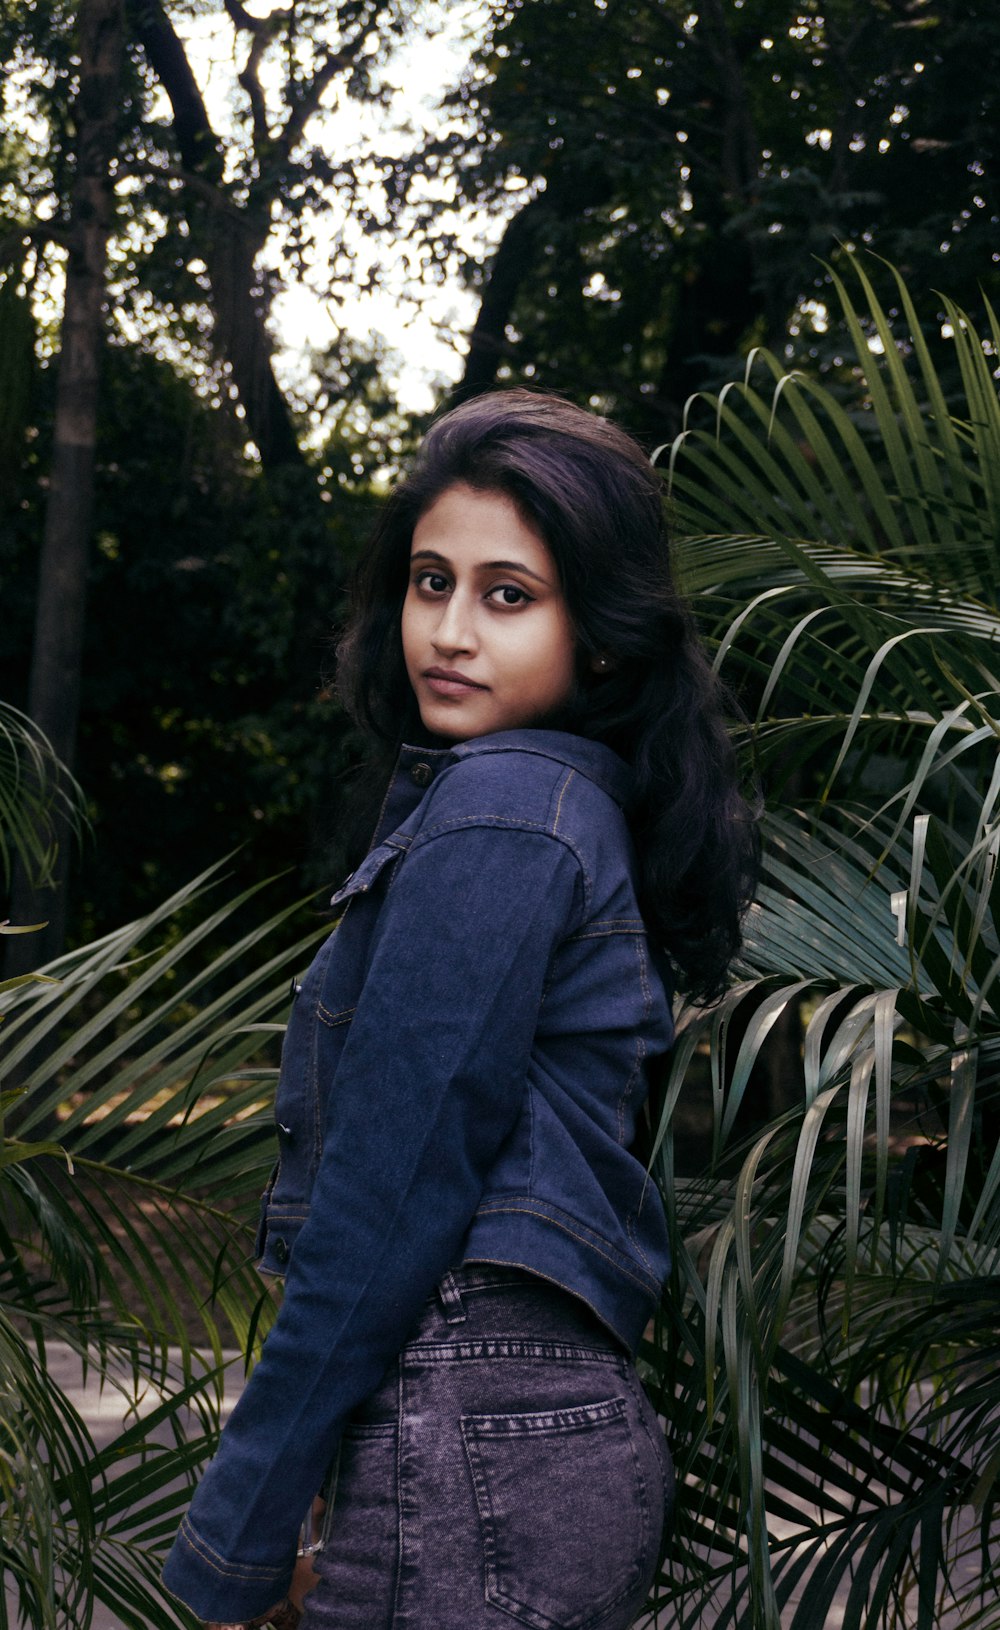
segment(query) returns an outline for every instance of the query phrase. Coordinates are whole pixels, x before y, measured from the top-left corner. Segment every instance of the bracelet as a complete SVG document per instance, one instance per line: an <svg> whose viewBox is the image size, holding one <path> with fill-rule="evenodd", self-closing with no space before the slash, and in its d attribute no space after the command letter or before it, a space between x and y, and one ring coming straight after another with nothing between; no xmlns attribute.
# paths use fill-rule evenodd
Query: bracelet
<svg viewBox="0 0 1000 1630"><path fill-rule="evenodd" d="M301 1612L287 1596L274 1607L252 1619L230 1623L224 1623L217 1621L204 1621L203 1630L262 1630L266 1626L270 1626L272 1630L296 1630L301 1618Z"/></svg>
<svg viewBox="0 0 1000 1630"><path fill-rule="evenodd" d="M265 1616L264 1623L271 1626L273 1630L296 1630L302 1615L300 1610L287 1596L276 1609Z"/></svg>

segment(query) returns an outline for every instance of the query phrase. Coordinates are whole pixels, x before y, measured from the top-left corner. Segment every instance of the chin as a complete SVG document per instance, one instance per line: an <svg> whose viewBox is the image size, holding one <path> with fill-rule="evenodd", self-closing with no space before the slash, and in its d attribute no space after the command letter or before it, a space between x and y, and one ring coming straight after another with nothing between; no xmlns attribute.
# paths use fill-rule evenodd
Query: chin
<svg viewBox="0 0 1000 1630"><path fill-rule="evenodd" d="M462 721L453 714L449 715L445 711L432 708L421 712L421 721L425 729L432 735L446 742L460 742L472 736L486 733L492 727L488 726L480 728L470 721Z"/></svg>

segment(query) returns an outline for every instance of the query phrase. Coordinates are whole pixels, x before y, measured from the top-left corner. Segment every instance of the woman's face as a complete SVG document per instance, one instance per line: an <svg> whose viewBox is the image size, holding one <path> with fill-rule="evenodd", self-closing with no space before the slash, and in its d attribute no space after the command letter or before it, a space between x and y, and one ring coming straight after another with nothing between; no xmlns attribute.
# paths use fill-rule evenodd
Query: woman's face
<svg viewBox="0 0 1000 1630"><path fill-rule="evenodd" d="M566 701L572 689L575 671L575 638L553 560L540 535L505 494L456 483L447 489L419 518L412 538L409 586L403 606L401 632L406 669L426 730L454 742L528 725Z"/></svg>

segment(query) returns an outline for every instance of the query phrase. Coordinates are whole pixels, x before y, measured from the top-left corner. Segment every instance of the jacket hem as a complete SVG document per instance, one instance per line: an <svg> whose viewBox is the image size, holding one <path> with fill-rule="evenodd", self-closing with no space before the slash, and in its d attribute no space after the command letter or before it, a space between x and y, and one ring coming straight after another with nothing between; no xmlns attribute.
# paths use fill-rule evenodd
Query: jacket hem
<svg viewBox="0 0 1000 1630"><path fill-rule="evenodd" d="M529 1196L512 1195L494 1198L475 1215L464 1242L461 1261L520 1267L555 1283L585 1303L633 1356L659 1300L661 1283L632 1260L625 1266L621 1253L595 1235L591 1244L590 1231L570 1216ZM670 1265L664 1264L663 1279Z"/></svg>
<svg viewBox="0 0 1000 1630"><path fill-rule="evenodd" d="M165 1588L204 1621L230 1622L255 1617L276 1604L285 1595L292 1576L292 1565L283 1566L244 1562L224 1557L211 1546L185 1516L164 1567L162 1577Z"/></svg>

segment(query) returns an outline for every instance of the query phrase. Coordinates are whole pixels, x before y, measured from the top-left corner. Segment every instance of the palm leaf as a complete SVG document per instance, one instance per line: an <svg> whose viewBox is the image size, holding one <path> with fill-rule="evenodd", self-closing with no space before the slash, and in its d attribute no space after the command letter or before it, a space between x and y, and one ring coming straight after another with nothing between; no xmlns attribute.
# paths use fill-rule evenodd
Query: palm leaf
<svg viewBox="0 0 1000 1630"><path fill-rule="evenodd" d="M83 801L79 787L54 754L48 740L25 714L0 700L0 874L9 885L13 861L18 858L34 882L41 884L49 879L55 854L56 811L72 828L79 826Z"/></svg>
<svg viewBox="0 0 1000 1630"><path fill-rule="evenodd" d="M218 1437L223 1351L252 1354L268 1328L273 1307L250 1264L250 1215L272 1155L269 1105L290 972L308 958L325 924L294 924L294 905L235 933L241 912L266 884L219 899L220 868L213 868L148 916L49 965L47 984L19 984L0 993L7 1067L29 1067L31 1084L19 1110L19 1141L6 1144L0 1168L0 1392L18 1400L0 1439L0 1535L21 1624L86 1627L99 1602L134 1627L182 1623L158 1587L159 1566L193 1482ZM68 1342L105 1385L120 1388L125 1412L145 1393L157 1400L100 1453L46 1367L52 1341ZM29 1138L32 1126L49 1129L45 1140ZM154 1428L169 1434L165 1444L151 1438Z"/></svg>
<svg viewBox="0 0 1000 1630"><path fill-rule="evenodd" d="M648 1365L671 1397L672 1439L685 1488L676 1553L656 1597L673 1623L772 1626L939 1626L957 1601L971 1624L1000 1628L993 1557L1000 1552L996 1252L1000 1234L1000 1155L976 1140L995 1111L1000 1071L997 694L1000 405L988 355L966 315L947 305L966 405L948 404L906 287L891 274L907 335L895 334L869 272L854 264L863 310L840 277L833 281L863 377L860 412L766 353L756 353L742 383L692 402L667 463L680 572L722 673L740 689L769 797L763 885L749 919L738 985L712 1010L683 1012L655 1153L676 1251L672 1296ZM800 1103L748 1135L739 1131L774 1016L790 1003L803 1008ZM670 1118L705 1053L713 1082L713 1160L704 1178L677 1185ZM787 779L798 783L799 809L782 800Z"/></svg>

